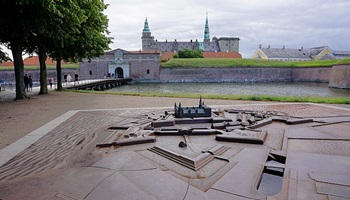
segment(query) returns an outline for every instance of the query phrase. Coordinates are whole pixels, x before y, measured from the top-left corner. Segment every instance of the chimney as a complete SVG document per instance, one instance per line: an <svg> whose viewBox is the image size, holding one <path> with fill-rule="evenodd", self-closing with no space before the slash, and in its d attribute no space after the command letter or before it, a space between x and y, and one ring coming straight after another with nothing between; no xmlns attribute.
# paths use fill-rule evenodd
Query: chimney
<svg viewBox="0 0 350 200"><path fill-rule="evenodd" d="M259 49L263 48L262 47L261 43L260 45L259 43Z"/></svg>
<svg viewBox="0 0 350 200"><path fill-rule="evenodd" d="M282 49L285 49L285 47L284 45Z"/></svg>
<svg viewBox="0 0 350 200"><path fill-rule="evenodd" d="M301 50L303 50L303 46L301 46Z"/></svg>
<svg viewBox="0 0 350 200"><path fill-rule="evenodd" d="M270 45L268 45L268 48L270 48Z"/></svg>

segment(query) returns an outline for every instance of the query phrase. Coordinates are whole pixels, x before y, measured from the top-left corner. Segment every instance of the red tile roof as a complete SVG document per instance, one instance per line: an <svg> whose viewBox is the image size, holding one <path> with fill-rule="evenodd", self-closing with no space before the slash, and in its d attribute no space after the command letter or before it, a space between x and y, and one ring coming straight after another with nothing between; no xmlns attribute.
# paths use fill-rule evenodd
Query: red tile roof
<svg viewBox="0 0 350 200"><path fill-rule="evenodd" d="M39 65L39 60L38 56L30 56L32 57L28 57L24 59L23 60L25 66L39 66L40 64ZM47 64L45 65L56 65L56 61L54 61L50 58L47 58L45 63ZM4 63L0 63L0 66L14 66L13 62L2 62Z"/></svg>
<svg viewBox="0 0 350 200"><path fill-rule="evenodd" d="M158 50L144 50L142 51L127 51L127 53L143 54L149 54L152 53L150 54L156 53L160 53L160 51Z"/></svg>
<svg viewBox="0 0 350 200"><path fill-rule="evenodd" d="M236 52L203 52L203 57L206 58L242 58L242 55L240 53ZM164 52L161 56L161 60L169 60L173 58L174 52Z"/></svg>
<svg viewBox="0 0 350 200"><path fill-rule="evenodd" d="M26 58L22 61L24 61L24 65L28 65L28 66L32 65L37 66L39 65L39 60L38 56L34 56ZM47 66L48 65L56 65L56 61L54 61L50 58L48 57L45 62Z"/></svg>
<svg viewBox="0 0 350 200"><path fill-rule="evenodd" d="M240 53L236 52L203 52L203 57L206 58L242 58L242 55Z"/></svg>
<svg viewBox="0 0 350 200"><path fill-rule="evenodd" d="M161 54L161 60L168 60L172 59L174 54L176 53L173 52L165 52Z"/></svg>

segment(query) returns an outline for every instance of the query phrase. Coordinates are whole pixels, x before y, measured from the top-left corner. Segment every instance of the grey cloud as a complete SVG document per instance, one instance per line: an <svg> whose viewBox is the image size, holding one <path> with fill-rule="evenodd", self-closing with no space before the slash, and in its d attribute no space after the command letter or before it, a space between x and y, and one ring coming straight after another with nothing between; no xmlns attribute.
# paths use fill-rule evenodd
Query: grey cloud
<svg viewBox="0 0 350 200"><path fill-rule="evenodd" d="M128 50L139 50L141 46L141 34L145 17L147 17L153 37L161 41L175 39L185 41L203 39L203 35L206 12L209 14L210 37L240 37L240 53L247 58L251 57L258 47L258 45L280 47L285 46L291 48L310 47L327 45L334 50L350 50L350 19L349 15L350 1L346 0L263 0L180 0L154 0L150 1L138 0L123 1L119 0L104 0L110 5L106 13L110 19L109 28L111 36L115 38L111 48L120 48Z"/></svg>

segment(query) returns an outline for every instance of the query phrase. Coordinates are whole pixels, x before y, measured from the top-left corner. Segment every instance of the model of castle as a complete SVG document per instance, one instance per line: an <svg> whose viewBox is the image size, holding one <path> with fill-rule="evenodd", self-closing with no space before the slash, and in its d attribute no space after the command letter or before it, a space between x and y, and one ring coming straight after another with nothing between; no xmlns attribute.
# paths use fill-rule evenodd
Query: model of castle
<svg viewBox="0 0 350 200"><path fill-rule="evenodd" d="M211 108L205 105L203 101L202 103L202 98L200 98L198 107L182 107L180 102L178 107L176 104L176 102L174 106L175 118L186 118L205 117L211 117Z"/></svg>

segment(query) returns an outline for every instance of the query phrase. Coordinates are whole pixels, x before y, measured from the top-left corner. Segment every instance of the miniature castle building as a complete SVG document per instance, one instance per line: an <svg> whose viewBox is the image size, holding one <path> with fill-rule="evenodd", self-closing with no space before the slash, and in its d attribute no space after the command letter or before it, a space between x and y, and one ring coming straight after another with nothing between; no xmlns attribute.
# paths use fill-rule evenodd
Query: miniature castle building
<svg viewBox="0 0 350 200"><path fill-rule="evenodd" d="M175 118L186 118L205 117L211 117L211 108L205 105L203 101L202 103L202 98L200 98L198 107L182 107L180 102L178 107L176 104L176 102L174 106Z"/></svg>

